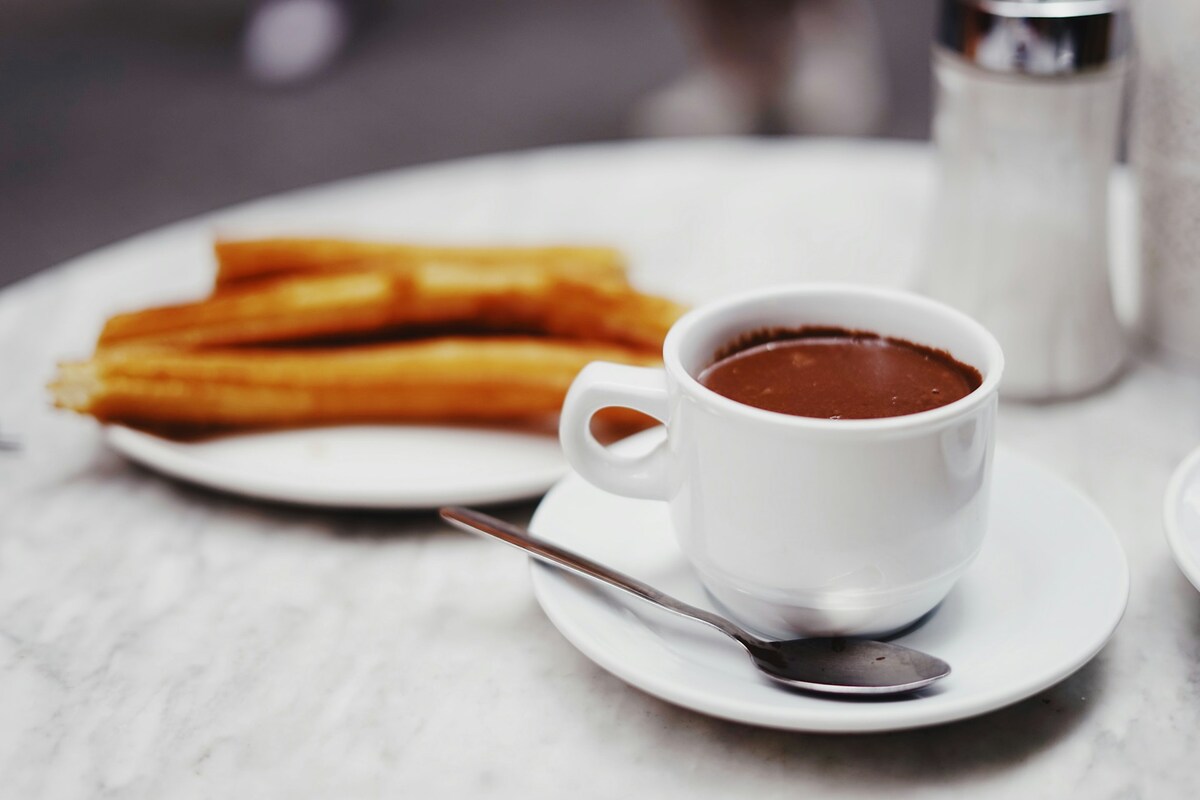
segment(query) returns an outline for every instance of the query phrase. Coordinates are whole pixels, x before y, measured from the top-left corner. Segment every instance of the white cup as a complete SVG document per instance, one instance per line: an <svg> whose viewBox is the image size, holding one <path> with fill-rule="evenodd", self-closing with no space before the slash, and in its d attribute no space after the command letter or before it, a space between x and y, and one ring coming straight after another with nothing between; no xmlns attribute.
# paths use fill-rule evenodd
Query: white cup
<svg viewBox="0 0 1200 800"><path fill-rule="evenodd" d="M595 362L578 375L564 403L559 434L569 463L588 481L615 494L667 501L681 550L717 603L736 619L768 636L880 636L912 624L940 602L980 550L986 528L998 386L1003 366L1002 351L992 335L967 315L924 297L897 291L849 285L811 284L760 289L695 309L672 326L664 345L664 370ZM969 395L943 407L905 416L857 420L829 420L788 415L747 406L706 389L696 378L721 348L751 330L805 326L864 330L941 349L982 372L983 383ZM666 439L649 453L633 457L612 454L592 437L588 423L597 410L613 406L637 409L665 423Z"/></svg>

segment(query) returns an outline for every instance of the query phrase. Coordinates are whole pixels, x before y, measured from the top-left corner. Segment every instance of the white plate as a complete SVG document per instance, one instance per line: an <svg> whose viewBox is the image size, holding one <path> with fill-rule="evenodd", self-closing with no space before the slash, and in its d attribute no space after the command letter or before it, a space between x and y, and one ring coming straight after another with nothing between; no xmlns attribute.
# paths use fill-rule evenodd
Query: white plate
<svg viewBox="0 0 1200 800"><path fill-rule="evenodd" d="M472 427L377 425L372 426L338 426L241 434L194 442L178 442L121 426L107 428L108 443L132 460L173 477L216 489L267 500L309 505L354 508L425 508L451 504L486 504L539 496L567 471L554 435Z"/></svg>
<svg viewBox="0 0 1200 800"><path fill-rule="evenodd" d="M919 695L887 701L848 701L786 691L761 678L739 647L716 632L540 563L533 567L534 593L552 622L579 650L609 672L661 699L718 717L770 727L813 732L866 732L916 728L977 715L1019 701L1065 678L1090 660L1109 639L1124 612L1128 591L1128 568L1119 540L1098 509L1086 497L1049 472L1001 449L996 456L991 528L983 551L953 592L922 626L897 641L948 660L954 673ZM670 533L666 504L610 496L571 473L546 496L530 525L538 534L636 576L688 602L707 608L714 607L683 560ZM661 431L649 431L617 446L646 447Z"/></svg>
<svg viewBox="0 0 1200 800"><path fill-rule="evenodd" d="M1176 561L1184 574L1194 586L1200 589L1200 447L1189 455L1177 468L1168 485L1164 505L1164 521L1167 539Z"/></svg>

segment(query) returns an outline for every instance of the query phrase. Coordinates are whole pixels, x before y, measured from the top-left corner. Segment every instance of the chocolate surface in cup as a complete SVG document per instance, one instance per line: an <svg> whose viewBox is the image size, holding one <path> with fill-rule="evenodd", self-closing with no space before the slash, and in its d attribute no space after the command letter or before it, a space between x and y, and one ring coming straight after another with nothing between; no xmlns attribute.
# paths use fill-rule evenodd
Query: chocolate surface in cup
<svg viewBox="0 0 1200 800"><path fill-rule="evenodd" d="M930 410L961 399L979 387L983 378L977 369L954 358L946 351L870 332L827 327L804 327L793 329L771 329L747 333L722 348L697 378L704 386L728 398L758 408L791 415L830 419L863 419L899 416Z"/></svg>

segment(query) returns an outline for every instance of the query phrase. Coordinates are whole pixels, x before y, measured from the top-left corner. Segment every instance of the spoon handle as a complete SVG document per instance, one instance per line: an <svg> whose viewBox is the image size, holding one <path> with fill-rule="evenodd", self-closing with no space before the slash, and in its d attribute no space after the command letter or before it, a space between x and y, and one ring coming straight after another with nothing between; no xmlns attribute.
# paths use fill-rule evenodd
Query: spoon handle
<svg viewBox="0 0 1200 800"><path fill-rule="evenodd" d="M710 625L745 645L757 643L758 639L723 617L680 601L632 577L541 539L524 529L474 510L460 507L440 508L440 516L446 521L462 529L489 535L527 552L539 559L598 582L617 588L677 614Z"/></svg>

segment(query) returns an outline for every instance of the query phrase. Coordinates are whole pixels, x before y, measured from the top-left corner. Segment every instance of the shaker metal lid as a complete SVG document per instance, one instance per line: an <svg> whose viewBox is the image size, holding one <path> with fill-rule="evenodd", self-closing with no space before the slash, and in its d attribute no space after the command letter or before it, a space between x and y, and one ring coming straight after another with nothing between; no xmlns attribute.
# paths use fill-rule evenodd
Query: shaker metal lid
<svg viewBox="0 0 1200 800"><path fill-rule="evenodd" d="M1124 0L942 0L937 43L982 68L998 72L1045 76L1066 75L1103 67L1125 56L1129 48L1128 3Z"/></svg>

